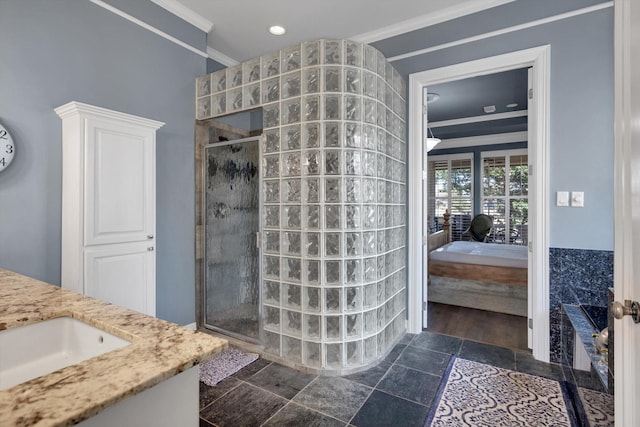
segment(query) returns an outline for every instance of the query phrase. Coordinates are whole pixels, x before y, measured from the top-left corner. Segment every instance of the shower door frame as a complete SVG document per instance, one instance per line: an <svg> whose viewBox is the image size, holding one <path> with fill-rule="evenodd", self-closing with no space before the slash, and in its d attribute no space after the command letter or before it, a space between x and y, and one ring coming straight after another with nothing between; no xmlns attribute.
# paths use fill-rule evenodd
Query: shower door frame
<svg viewBox="0 0 640 427"><path fill-rule="evenodd" d="M202 248L203 257L202 268L202 283L199 291L201 299L200 303L202 327L208 330L223 334L239 340L255 344L261 345L263 341L263 314L262 265L262 254L263 250L262 239L263 234L262 225L263 203L262 193L263 181L262 177L263 147L263 135L257 135L225 141L207 143L203 145L203 151L202 166L200 171L202 181L201 198L201 214L203 219ZM254 142L258 144L258 227L256 239L256 245L258 249L258 272L257 276L258 298L258 339L253 338L242 334L208 324L206 314L207 290L207 272L206 215L207 205L206 201L207 177L206 171L208 162L206 160L207 149L245 143Z"/></svg>

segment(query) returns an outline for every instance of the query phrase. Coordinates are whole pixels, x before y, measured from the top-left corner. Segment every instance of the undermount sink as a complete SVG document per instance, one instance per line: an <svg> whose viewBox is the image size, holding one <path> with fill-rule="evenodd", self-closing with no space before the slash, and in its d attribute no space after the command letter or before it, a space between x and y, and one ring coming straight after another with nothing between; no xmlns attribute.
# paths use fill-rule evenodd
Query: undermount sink
<svg viewBox="0 0 640 427"><path fill-rule="evenodd" d="M76 319L69 317L62 317L24 326L8 329L0 332L0 391L32 379L111 351L127 346L130 342Z"/></svg>

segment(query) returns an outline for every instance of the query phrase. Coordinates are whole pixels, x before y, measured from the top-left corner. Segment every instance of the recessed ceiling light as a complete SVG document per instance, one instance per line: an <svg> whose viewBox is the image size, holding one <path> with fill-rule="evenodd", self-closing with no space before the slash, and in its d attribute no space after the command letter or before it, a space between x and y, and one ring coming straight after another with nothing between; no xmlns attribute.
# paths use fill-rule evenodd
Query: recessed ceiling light
<svg viewBox="0 0 640 427"><path fill-rule="evenodd" d="M271 34L279 36L279 35L283 35L286 33L286 29L283 27L278 25L274 25L269 28L269 31Z"/></svg>
<svg viewBox="0 0 640 427"><path fill-rule="evenodd" d="M496 109L495 105L487 105L489 106L484 106L483 109L485 113L492 113L496 111Z"/></svg>
<svg viewBox="0 0 640 427"><path fill-rule="evenodd" d="M518 104L516 103L509 103L511 104L507 104L506 107L509 108L514 108L518 106Z"/></svg>

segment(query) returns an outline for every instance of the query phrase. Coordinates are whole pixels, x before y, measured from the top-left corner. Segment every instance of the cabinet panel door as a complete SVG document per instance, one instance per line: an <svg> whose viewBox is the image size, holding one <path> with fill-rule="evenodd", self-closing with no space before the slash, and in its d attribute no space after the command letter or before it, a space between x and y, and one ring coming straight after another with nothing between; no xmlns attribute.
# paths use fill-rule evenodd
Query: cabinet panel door
<svg viewBox="0 0 640 427"><path fill-rule="evenodd" d="M154 245L143 243L107 245L85 249L85 286L84 293L89 296L153 316L155 316L155 256Z"/></svg>
<svg viewBox="0 0 640 427"><path fill-rule="evenodd" d="M85 199L86 218L85 229L85 245L152 240L155 228L155 133L146 129L128 126L106 120L92 118L86 121L86 157L85 172L86 176Z"/></svg>

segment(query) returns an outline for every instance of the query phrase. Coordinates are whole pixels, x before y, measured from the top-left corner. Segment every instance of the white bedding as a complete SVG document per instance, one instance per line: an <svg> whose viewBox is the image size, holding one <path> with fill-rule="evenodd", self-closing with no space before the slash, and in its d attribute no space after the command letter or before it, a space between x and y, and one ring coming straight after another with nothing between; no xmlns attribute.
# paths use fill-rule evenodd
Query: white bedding
<svg viewBox="0 0 640 427"><path fill-rule="evenodd" d="M431 260L472 264L487 265L507 267L527 268L528 252L526 246L487 243L464 241L456 241L450 243L431 252L430 256Z"/></svg>

